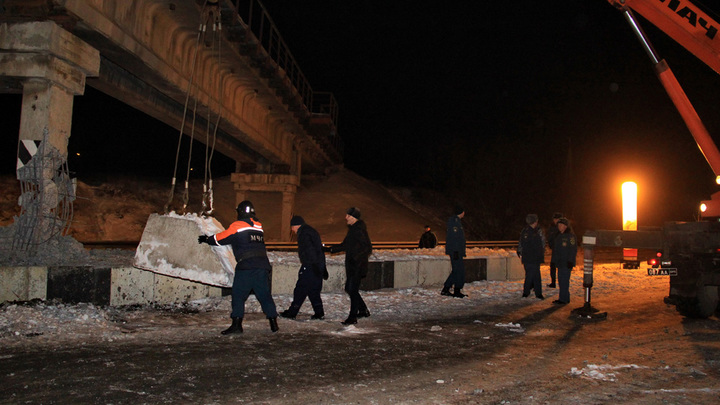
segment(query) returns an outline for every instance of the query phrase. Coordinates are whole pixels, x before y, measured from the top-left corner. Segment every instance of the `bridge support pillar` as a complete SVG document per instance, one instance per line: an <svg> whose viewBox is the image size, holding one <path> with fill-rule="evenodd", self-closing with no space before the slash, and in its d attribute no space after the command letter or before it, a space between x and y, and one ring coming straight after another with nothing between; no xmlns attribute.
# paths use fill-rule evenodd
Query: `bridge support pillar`
<svg viewBox="0 0 720 405"><path fill-rule="evenodd" d="M12 24L0 23L0 74L5 82L15 83L15 91L21 88L23 93L19 137L18 157L16 169L17 179L21 182L22 194L20 200L21 214L15 225L14 250L29 250L61 232L67 224L69 205L74 199L74 188L67 169L68 144L71 130L73 97L84 93L86 76L99 76L100 56L98 51L51 21Z"/></svg>
<svg viewBox="0 0 720 405"><path fill-rule="evenodd" d="M281 199L279 205L273 204L269 207L263 207L263 212L275 212L280 211L279 236L279 241L289 241L291 237L290 222L294 209L295 197L299 183L299 177L296 175L280 174L258 174L232 173L231 178L236 194L236 205L248 198L249 192L258 192L281 193ZM266 235L268 235L267 228Z"/></svg>
<svg viewBox="0 0 720 405"><path fill-rule="evenodd" d="M73 96L84 94L86 76L99 76L100 56L98 51L51 21L12 24L4 23L0 26L0 73L5 79L12 78L22 85L23 96L19 140L43 141L46 129L48 142L62 154L67 156L67 145L70 132L72 118Z"/></svg>

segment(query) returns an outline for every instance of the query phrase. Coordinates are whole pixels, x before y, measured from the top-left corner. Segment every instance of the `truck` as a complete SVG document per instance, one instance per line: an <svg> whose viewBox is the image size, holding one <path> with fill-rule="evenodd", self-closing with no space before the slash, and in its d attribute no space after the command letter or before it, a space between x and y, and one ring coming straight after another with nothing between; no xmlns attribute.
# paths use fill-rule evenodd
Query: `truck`
<svg viewBox="0 0 720 405"><path fill-rule="evenodd" d="M669 293L664 302L674 306L681 315L693 318L706 318L720 311L719 301L720 291L720 192L715 192L708 201L702 201L699 208L700 216L697 222L668 221L660 228L634 231L592 230L583 234L584 260L584 280L586 309L590 309L589 300L592 284L593 248L597 246L630 248L635 249L652 249L658 251L658 265L648 268L648 275L668 275L670 280ZM667 63L658 56L634 15L638 13L677 42L720 75L720 24L698 5L688 0L606 0L622 13L651 60L658 78L676 107L716 177L715 182L720 185L720 153L708 132Z"/></svg>

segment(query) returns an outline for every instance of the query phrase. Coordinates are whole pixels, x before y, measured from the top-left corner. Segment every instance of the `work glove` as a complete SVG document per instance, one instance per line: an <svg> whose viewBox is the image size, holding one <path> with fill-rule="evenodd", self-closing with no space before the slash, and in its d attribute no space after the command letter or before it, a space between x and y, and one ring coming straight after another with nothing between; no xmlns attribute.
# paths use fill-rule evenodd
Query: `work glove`
<svg viewBox="0 0 720 405"><path fill-rule="evenodd" d="M453 252L453 259L455 260L459 260L460 256L459 258L459 252L455 251L457 252Z"/></svg>
<svg viewBox="0 0 720 405"><path fill-rule="evenodd" d="M209 237L206 235L200 235L198 238L198 243L200 244L205 243L209 244Z"/></svg>
<svg viewBox="0 0 720 405"><path fill-rule="evenodd" d="M567 262L567 265L568 269L572 269L574 267L574 263L570 262Z"/></svg>

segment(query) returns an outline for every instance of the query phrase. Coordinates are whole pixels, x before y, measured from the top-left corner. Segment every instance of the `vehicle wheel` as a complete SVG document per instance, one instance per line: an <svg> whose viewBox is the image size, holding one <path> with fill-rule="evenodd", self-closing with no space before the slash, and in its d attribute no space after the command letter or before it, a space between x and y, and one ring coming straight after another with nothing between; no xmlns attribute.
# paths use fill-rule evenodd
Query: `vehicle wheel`
<svg viewBox="0 0 720 405"><path fill-rule="evenodd" d="M707 318L715 313L716 309L718 308L719 296L719 290L717 286L704 286L698 288L696 299L683 299L677 306L677 310L684 316L691 318Z"/></svg>

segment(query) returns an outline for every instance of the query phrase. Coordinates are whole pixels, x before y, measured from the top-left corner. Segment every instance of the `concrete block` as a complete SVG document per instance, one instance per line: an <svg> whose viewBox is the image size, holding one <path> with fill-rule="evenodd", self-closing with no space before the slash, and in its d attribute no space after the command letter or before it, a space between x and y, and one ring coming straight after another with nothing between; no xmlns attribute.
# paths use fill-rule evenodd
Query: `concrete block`
<svg viewBox="0 0 720 405"><path fill-rule="evenodd" d="M360 290L373 290L385 288L392 288L394 280L394 261L376 262L370 261L368 267L368 273L366 277L361 280Z"/></svg>
<svg viewBox="0 0 720 405"><path fill-rule="evenodd" d="M145 228L139 245L136 251L133 265L138 268L151 271L160 274L184 279L221 287L231 287L232 283L236 261L229 246L212 247L206 244L198 244L198 236L202 234L209 235L215 234L225 230L215 218L199 217L193 213L182 216L172 213L167 215L151 214Z"/></svg>
<svg viewBox="0 0 720 405"><path fill-rule="evenodd" d="M292 294L294 290L298 277L298 273L300 266L299 264L281 264L283 265L274 264L272 271L272 283L271 290L272 294Z"/></svg>
<svg viewBox="0 0 720 405"><path fill-rule="evenodd" d="M424 260L419 263L418 272L418 285L426 286L443 284L451 272L451 265L450 260L446 258L447 259L429 260Z"/></svg>
<svg viewBox="0 0 720 405"><path fill-rule="evenodd" d="M105 268L75 267L57 266L59 267L48 267L47 286L47 290L46 299L50 300L55 299L59 299L66 303L91 303L97 305L109 305L110 301L111 279L111 268Z"/></svg>
<svg viewBox="0 0 720 405"><path fill-rule="evenodd" d="M43 267L0 267L0 302L15 301L28 301L34 299L45 299L47 290L47 268Z"/></svg>
<svg viewBox="0 0 720 405"><path fill-rule="evenodd" d="M420 261L416 260L410 261L399 261L395 262L394 271L394 280L393 282L394 288L407 288L417 286L419 281L418 280L419 265Z"/></svg>
<svg viewBox="0 0 720 405"><path fill-rule="evenodd" d="M507 273L507 281L522 280L525 278L525 273L524 268L519 257L513 255L506 257Z"/></svg>
<svg viewBox="0 0 720 405"><path fill-rule="evenodd" d="M155 273L137 268L112 268L111 281L110 306L134 305L138 304L143 305L152 303L154 299Z"/></svg>
<svg viewBox="0 0 720 405"><path fill-rule="evenodd" d="M475 281L481 281L487 279L487 259L484 257L473 257L464 259L465 271L465 283L471 283Z"/></svg>
<svg viewBox="0 0 720 405"><path fill-rule="evenodd" d="M505 257L495 256L490 256L486 258L487 262L487 280L492 281L503 281L507 280L507 260Z"/></svg>
<svg viewBox="0 0 720 405"><path fill-rule="evenodd" d="M203 298L210 296L217 296L215 291L211 295L210 290L219 288L187 280L156 274L155 273L154 282L153 302L160 304L167 304L182 303Z"/></svg>
<svg viewBox="0 0 720 405"><path fill-rule="evenodd" d="M328 265L327 268L329 275L328 280L324 280L322 292L343 292L346 280L345 269L344 265Z"/></svg>

